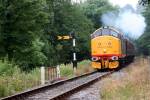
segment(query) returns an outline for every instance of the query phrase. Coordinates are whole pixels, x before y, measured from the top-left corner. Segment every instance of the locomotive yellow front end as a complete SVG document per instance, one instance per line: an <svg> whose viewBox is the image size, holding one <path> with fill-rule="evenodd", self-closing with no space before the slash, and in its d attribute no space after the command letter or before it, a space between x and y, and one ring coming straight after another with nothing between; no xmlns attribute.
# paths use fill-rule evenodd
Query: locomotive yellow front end
<svg viewBox="0 0 150 100"><path fill-rule="evenodd" d="M121 40L119 39L119 35L117 31L112 28L106 27L108 28L101 28L95 31L91 36L92 40L91 41L91 51L92 55L91 53L92 59L91 57L92 61L92 67L96 69L103 69L107 68L111 69L116 68L119 66L119 59L122 55L121 48Z"/></svg>

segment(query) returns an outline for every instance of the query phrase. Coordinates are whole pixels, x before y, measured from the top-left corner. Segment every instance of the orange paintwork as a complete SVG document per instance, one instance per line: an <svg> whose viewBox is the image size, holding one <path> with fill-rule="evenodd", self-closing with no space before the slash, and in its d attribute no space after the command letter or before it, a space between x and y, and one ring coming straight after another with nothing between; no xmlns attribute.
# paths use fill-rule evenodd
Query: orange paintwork
<svg viewBox="0 0 150 100"><path fill-rule="evenodd" d="M112 56L116 56L116 54L119 58L122 53L121 48L121 43L120 39L113 36L104 35L102 36L98 36L92 39L91 42L91 46L92 50L91 52L92 54L90 55L94 56L99 55L99 57L106 57L104 56L108 57L108 55ZM101 63L100 61L98 62L92 62L92 67L95 68L99 69L104 68L115 68L119 66L119 62L117 61L109 62L109 60L105 60L101 59ZM101 65L102 62L102 67Z"/></svg>
<svg viewBox="0 0 150 100"><path fill-rule="evenodd" d="M100 69L101 67L101 63L99 62L92 62L92 67L95 69Z"/></svg>
<svg viewBox="0 0 150 100"><path fill-rule="evenodd" d="M103 55L110 54L114 54L118 55L121 54L121 44L120 39L117 38L112 36L99 36L97 37L92 39L91 41L92 55Z"/></svg>

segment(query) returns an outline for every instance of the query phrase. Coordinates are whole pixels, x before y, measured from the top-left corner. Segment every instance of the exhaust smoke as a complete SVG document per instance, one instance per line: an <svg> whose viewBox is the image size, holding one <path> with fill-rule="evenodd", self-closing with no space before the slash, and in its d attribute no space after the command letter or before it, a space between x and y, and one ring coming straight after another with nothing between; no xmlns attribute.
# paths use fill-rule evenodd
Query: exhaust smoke
<svg viewBox="0 0 150 100"><path fill-rule="evenodd" d="M125 6L119 9L119 12L115 11L116 12L108 12L102 15L101 19L101 23L102 21L103 25L112 26L117 28L121 30L125 35L135 39L141 36L144 32L146 26L145 19L141 14L136 12L136 8L135 10L134 7L128 4L128 5Z"/></svg>

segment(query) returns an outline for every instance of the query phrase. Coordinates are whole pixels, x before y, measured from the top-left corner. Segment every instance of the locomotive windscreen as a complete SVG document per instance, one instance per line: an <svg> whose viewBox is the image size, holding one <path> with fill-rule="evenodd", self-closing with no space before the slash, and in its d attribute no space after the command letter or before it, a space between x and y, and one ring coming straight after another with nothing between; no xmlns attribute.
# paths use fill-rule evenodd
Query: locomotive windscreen
<svg viewBox="0 0 150 100"><path fill-rule="evenodd" d="M91 33L91 38L96 38L94 37L105 35L109 35L113 36L118 37L119 32L115 30L112 28L108 28L110 27L106 28L101 28L97 30L92 34Z"/></svg>

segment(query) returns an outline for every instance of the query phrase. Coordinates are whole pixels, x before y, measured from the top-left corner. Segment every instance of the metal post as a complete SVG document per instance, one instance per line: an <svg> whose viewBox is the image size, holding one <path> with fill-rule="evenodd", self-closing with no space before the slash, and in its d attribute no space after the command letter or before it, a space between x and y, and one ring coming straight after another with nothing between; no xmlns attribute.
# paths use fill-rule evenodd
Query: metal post
<svg viewBox="0 0 150 100"><path fill-rule="evenodd" d="M41 84L44 85L45 83L45 69L43 65L41 68Z"/></svg>

